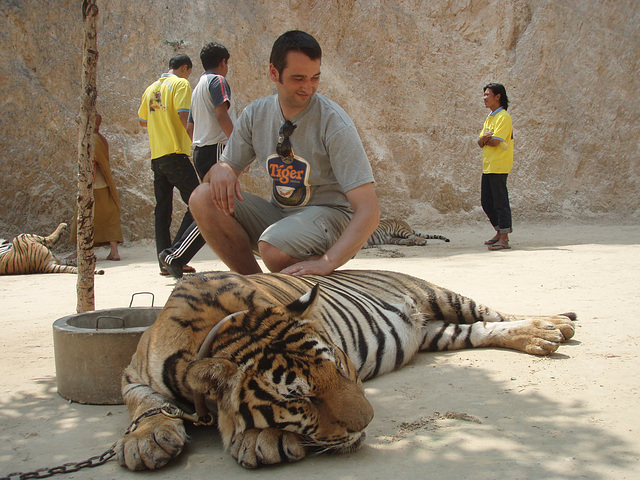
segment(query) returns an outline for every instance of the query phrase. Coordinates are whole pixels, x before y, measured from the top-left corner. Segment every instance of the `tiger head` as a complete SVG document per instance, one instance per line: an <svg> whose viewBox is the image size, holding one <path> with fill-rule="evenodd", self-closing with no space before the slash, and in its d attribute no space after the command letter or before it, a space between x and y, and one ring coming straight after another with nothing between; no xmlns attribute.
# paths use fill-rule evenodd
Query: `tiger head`
<svg viewBox="0 0 640 480"><path fill-rule="evenodd" d="M195 392L199 392L217 404L218 424L225 446L229 447L234 437L250 429L265 429L270 427L298 434L307 447L343 452L357 450L364 440L364 430L373 418L373 409L365 397L362 383L352 362L329 338L320 321L314 319L313 311L318 299L318 285L288 306L267 305L234 315L218 331L211 350L211 356L191 363L186 372L187 385Z"/></svg>

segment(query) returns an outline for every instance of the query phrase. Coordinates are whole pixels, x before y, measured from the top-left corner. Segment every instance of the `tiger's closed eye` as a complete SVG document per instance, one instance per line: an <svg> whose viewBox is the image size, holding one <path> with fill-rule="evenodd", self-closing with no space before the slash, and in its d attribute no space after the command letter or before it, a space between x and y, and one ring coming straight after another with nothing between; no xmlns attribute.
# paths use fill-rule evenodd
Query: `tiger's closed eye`
<svg viewBox="0 0 640 480"><path fill-rule="evenodd" d="M348 371L346 366L339 357L336 356L335 361L337 367L341 374L346 377L348 376Z"/></svg>
<svg viewBox="0 0 640 480"><path fill-rule="evenodd" d="M276 386L276 390L284 399L289 400L302 399L307 397L311 390L310 386L305 382L297 378L293 383L287 384L283 384Z"/></svg>
<svg viewBox="0 0 640 480"><path fill-rule="evenodd" d="M299 388L292 388L294 389L289 389L285 395L283 395L283 397L289 399L293 399L304 398L304 396Z"/></svg>

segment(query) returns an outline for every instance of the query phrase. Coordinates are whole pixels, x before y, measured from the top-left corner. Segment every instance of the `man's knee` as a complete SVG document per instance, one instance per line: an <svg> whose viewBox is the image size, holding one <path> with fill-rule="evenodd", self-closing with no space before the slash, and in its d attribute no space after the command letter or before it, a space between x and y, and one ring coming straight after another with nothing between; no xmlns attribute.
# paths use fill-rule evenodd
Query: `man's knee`
<svg viewBox="0 0 640 480"><path fill-rule="evenodd" d="M202 213L207 211L213 208L213 203L211 199L210 192L209 183L204 183L195 188L191 195L189 199L189 208L191 211L193 216L197 218Z"/></svg>
<svg viewBox="0 0 640 480"><path fill-rule="evenodd" d="M289 266L301 261L289 255L271 244L261 240L258 244L258 250L261 258L268 269L272 272L278 272Z"/></svg>

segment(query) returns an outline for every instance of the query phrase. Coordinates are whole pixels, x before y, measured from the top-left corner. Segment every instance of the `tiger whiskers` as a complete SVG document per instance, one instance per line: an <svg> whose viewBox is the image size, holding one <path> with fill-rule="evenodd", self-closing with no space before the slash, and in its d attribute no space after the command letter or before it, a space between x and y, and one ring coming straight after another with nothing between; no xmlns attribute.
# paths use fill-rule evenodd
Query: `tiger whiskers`
<svg viewBox="0 0 640 480"><path fill-rule="evenodd" d="M310 455L318 455L328 453L347 453L357 451L363 444L367 435L362 431L357 437L344 442L330 442L322 443L312 442L309 437L301 437L303 445L311 450Z"/></svg>

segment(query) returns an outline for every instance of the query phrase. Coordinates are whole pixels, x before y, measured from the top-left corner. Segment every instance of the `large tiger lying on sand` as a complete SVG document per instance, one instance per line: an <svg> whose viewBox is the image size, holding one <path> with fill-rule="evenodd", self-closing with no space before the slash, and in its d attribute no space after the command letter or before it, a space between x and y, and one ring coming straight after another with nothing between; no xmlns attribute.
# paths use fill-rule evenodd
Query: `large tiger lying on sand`
<svg viewBox="0 0 640 480"><path fill-rule="evenodd" d="M537 355L549 355L574 334L575 313L549 316L507 315L477 304L472 300L417 278L394 272L344 270L325 276L292 276L281 274L260 274L245 276L229 272L192 275L177 285L154 325L144 333L129 366L124 370L122 392L132 418L142 417L135 430L121 438L115 448L120 463L133 470L159 468L182 451L186 438L183 420L160 414L146 417L147 413L167 403L193 412L193 404L206 405L217 417L217 425L225 446L241 465L248 468L302 459L308 451L344 452L359 449L365 437L364 429L373 418L373 409L365 397L361 382L400 368L419 351L437 351L481 347L509 348Z"/></svg>

